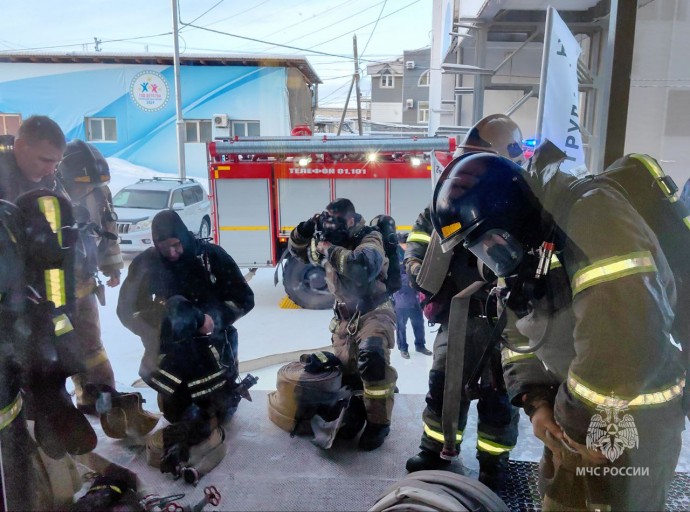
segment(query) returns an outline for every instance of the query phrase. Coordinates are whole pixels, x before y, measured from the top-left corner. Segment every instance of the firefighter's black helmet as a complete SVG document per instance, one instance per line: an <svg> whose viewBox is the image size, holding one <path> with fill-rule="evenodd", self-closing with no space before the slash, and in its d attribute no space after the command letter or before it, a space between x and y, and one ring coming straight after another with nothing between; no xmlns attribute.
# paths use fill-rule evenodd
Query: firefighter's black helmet
<svg viewBox="0 0 690 512"><path fill-rule="evenodd" d="M481 260L498 276L510 275L517 267L527 249L532 248L541 231L541 208L529 185L525 171L515 162L495 154L487 153L467 153L450 162L440 177L434 192L431 215L432 223L439 235L444 252L448 252L461 243Z"/></svg>
<svg viewBox="0 0 690 512"><path fill-rule="evenodd" d="M58 167L58 172L63 180L66 184L79 183L100 186L106 185L110 180L110 170L107 162L100 151L94 146L79 139L74 139L67 144L62 160Z"/></svg>

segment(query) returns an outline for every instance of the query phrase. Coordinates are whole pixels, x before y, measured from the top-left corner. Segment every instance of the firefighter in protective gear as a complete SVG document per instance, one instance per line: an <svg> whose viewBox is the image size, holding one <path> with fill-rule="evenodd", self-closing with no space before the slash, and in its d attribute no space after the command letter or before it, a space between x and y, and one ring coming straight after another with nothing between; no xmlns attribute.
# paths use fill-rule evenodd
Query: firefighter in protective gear
<svg viewBox="0 0 690 512"><path fill-rule="evenodd" d="M87 419L75 407L65 388L65 379L84 370L81 354L75 350L73 334L75 304L73 271L74 261L74 248L78 235L74 226L71 205L67 199L47 190L35 190L21 195L16 202L22 219L25 261L25 272L27 297L25 315L30 333L23 351L24 356L21 365L25 373L24 386L30 419L35 421L34 434L39 445L48 456L54 459L62 458L66 454L82 454L94 449L97 438Z"/></svg>
<svg viewBox="0 0 690 512"><path fill-rule="evenodd" d="M679 457L684 419L682 396L685 377L679 349L669 340L675 302L675 281L655 235L618 189L606 182L584 194L575 195L570 187L576 178L558 170L566 155L548 141L537 149L527 172L507 159L483 153L465 155L444 170L434 193L432 220L446 251L462 244L505 280L510 293L505 301L507 322L515 328L504 331L514 340L503 352L505 378L512 403L525 409L531 420L534 433L545 445L540 477L545 509L661 510Z"/></svg>
<svg viewBox="0 0 690 512"><path fill-rule="evenodd" d="M64 134L59 126L52 120L45 116L31 116L22 123L16 136L8 135L0 135L0 198L14 203L20 195L31 190L44 189L53 191L60 195L66 196L64 189L56 179L55 172L66 145Z"/></svg>
<svg viewBox="0 0 690 512"><path fill-rule="evenodd" d="M117 310L118 316L126 327L141 337L145 350L139 372L143 380L159 392L159 402L165 417L172 422L178 421L192 404L197 404L208 417L223 421L236 405L233 392L238 374L237 332L232 324L254 308L254 295L233 259L219 246L195 238L175 211L165 210L155 215L152 225L152 234L155 246L138 255L132 262L120 292ZM215 390L227 400L223 404ZM205 403L209 396L215 397L210 403Z"/></svg>
<svg viewBox="0 0 690 512"><path fill-rule="evenodd" d="M438 286L431 294L423 286L430 286L419 274L431 243L438 250L438 238L432 239L433 228L430 216L430 209L426 208L418 217L408 237L404 260L411 284L425 294L425 312L429 321L440 324L434 344L432 369L429 374L429 390L426 397L427 405L422 416L424 427L419 453L408 460L406 468L410 471L448 468L450 461L440 457L444 441L442 422L451 298L474 282L485 280L475 258L472 254L460 248L450 257L431 265L432 253L426 263ZM497 350L481 376L478 402L479 422L478 426L477 455L480 465L480 481L498 492L503 487L510 450L516 445L517 435L518 410L510 405L500 369L500 354ZM519 127L506 115L494 114L483 118L471 129L458 149L459 155L480 148L485 151L493 151L519 162L523 160L521 147L522 137ZM463 371L463 388L479 362L491 331L487 321L485 307L489 284L472 295L468 312ZM471 400L463 393L459 412L457 437L458 449L463 437Z"/></svg>
<svg viewBox="0 0 690 512"><path fill-rule="evenodd" d="M343 384L362 390L366 415L366 425L359 441L360 450L373 450L382 445L390 429L397 373L390 363L390 350L394 347L395 313L385 283L388 267L381 235L378 231L366 226L363 218L357 212L349 199L336 199L327 205L323 213L299 224L291 233L288 246L292 255L303 261L317 261L324 266L329 290L335 295L334 316L329 328L332 334L333 350L343 364ZM363 425L362 420L358 424L354 419L338 433L341 438L355 437Z"/></svg>
<svg viewBox="0 0 690 512"><path fill-rule="evenodd" d="M110 179L109 165L97 148L81 140L76 139L68 143L58 170L58 178L71 198L80 236L75 258L75 293L77 297L74 339L83 357L85 372L73 376L78 409L88 414L96 414L95 402L97 398L85 392L84 387L87 383L115 387L113 370L102 342L98 306L97 302L104 299L104 289L98 277L99 269L107 278L106 285L112 288L120 284L120 270L124 267L118 240L116 218L112 205L112 197L107 185Z"/></svg>

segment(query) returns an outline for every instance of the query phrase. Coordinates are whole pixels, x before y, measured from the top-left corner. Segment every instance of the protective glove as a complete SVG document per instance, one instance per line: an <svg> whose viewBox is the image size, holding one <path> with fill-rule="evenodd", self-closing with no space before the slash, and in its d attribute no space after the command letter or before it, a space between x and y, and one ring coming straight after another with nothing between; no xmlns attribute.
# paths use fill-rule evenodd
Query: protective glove
<svg viewBox="0 0 690 512"><path fill-rule="evenodd" d="M310 238L314 235L316 228L316 223L314 217L307 220L299 223L296 229L297 229L298 234L304 238Z"/></svg>
<svg viewBox="0 0 690 512"><path fill-rule="evenodd" d="M406 263L406 272L410 278L416 278L419 274L421 270L422 263L419 259L411 258Z"/></svg>

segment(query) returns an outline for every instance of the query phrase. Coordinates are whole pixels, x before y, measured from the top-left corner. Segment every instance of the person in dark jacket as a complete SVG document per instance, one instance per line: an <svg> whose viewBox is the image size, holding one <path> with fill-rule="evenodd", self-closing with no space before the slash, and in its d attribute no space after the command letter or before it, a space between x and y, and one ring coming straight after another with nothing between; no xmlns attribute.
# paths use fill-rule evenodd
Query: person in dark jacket
<svg viewBox="0 0 690 512"><path fill-rule="evenodd" d="M329 290L335 295L334 316L329 328L332 334L333 351L343 364L343 383L363 392L364 407L366 411L366 425L359 439L359 448L366 451L380 447L389 433L397 372L390 364L390 350L394 347L395 313L385 282L388 266L381 233L366 225L362 216L356 213L353 203L349 199L341 198L328 203L324 212L300 223L291 233L288 246L292 255L305 262L315 261L324 266ZM352 421L344 435L344 428L338 432L339 437L355 437L365 424L363 417L360 422ZM322 237L314 237L318 227Z"/></svg>
<svg viewBox="0 0 690 512"><path fill-rule="evenodd" d="M37 189L47 189L66 197L67 195L60 183L56 179L55 173L66 146L65 136L60 127L51 118L44 116L31 116L22 123L16 136L8 135L0 135L0 198L13 202L23 193Z"/></svg>
<svg viewBox="0 0 690 512"><path fill-rule="evenodd" d="M188 407L202 403L208 409L204 414L221 422L234 407L232 390L238 375L237 333L233 323L254 308L254 295L233 259L219 246L195 238L175 211L165 210L155 215L152 225L153 246L133 259L119 295L117 314L124 325L142 339L145 349L139 372L144 381L159 391L159 401L166 419L174 423L186 415ZM205 400L213 396L212 404Z"/></svg>
<svg viewBox="0 0 690 512"><path fill-rule="evenodd" d="M400 263L401 287L393 296L394 300L396 316L396 335L397 345L402 357L406 359L410 359L409 349L407 341L407 321L411 323L415 339L414 343L416 351L425 355L430 355L433 353L425 347L425 340L424 319L419 299L418 292L410 286L406 271L403 262L406 246L407 234L398 234L399 244L397 250Z"/></svg>
<svg viewBox="0 0 690 512"><path fill-rule="evenodd" d="M540 470L540 486L547 510L662 510L678 459L685 420L683 407L684 367L680 350L671 342L676 296L674 276L655 234L618 188L605 181L586 182L587 190L578 189L574 177L558 169L567 156L547 140L535 152L527 172L507 159L484 153L465 155L445 170L436 188L431 218L444 250L451 251L461 244L506 281L499 304L505 309L498 322L508 322L504 334L511 342L502 350L504 373L511 402L529 414L535 436L545 444Z"/></svg>

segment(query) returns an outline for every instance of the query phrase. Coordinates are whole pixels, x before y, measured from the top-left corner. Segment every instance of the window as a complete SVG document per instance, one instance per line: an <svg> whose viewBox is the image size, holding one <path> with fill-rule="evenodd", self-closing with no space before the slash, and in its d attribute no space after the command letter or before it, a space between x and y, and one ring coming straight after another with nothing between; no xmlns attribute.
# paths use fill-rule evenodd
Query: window
<svg viewBox="0 0 690 512"><path fill-rule="evenodd" d="M212 141L211 128L211 120L185 120L185 131L186 135L185 142L194 143L203 143Z"/></svg>
<svg viewBox="0 0 690 512"><path fill-rule="evenodd" d="M174 204L180 203L184 204L184 201L182 196L182 192L179 188L173 192L172 197L171 206L176 205Z"/></svg>
<svg viewBox="0 0 690 512"><path fill-rule="evenodd" d="M232 121L232 131L233 136L247 137L260 136L260 123L257 121Z"/></svg>
<svg viewBox="0 0 690 512"><path fill-rule="evenodd" d="M429 87L430 83L430 73L428 69L427 71L423 72L419 78L418 82L418 86L421 87Z"/></svg>
<svg viewBox="0 0 690 512"><path fill-rule="evenodd" d="M417 123L429 123L429 101L418 101L418 114Z"/></svg>
<svg viewBox="0 0 690 512"><path fill-rule="evenodd" d="M182 190L182 195L184 202L185 206L189 206L197 202L197 197L195 193L194 192L193 188L189 187Z"/></svg>
<svg viewBox="0 0 690 512"><path fill-rule="evenodd" d="M200 202L205 200L205 194L203 189L199 186L196 186L191 189L195 195L197 197L196 198L195 202Z"/></svg>
<svg viewBox="0 0 690 512"><path fill-rule="evenodd" d="M117 193L112 200L115 207L148 209L159 210L167 207L168 193L164 191L136 190L128 189L124 188Z"/></svg>
<svg viewBox="0 0 690 512"><path fill-rule="evenodd" d="M0 114L0 135L16 135L18 131L19 127L21 123L21 115L17 114Z"/></svg>
<svg viewBox="0 0 690 512"><path fill-rule="evenodd" d="M86 118L86 135L88 141L99 142L117 142L116 118Z"/></svg>
<svg viewBox="0 0 690 512"><path fill-rule="evenodd" d="M383 88L393 88L394 86L394 77L389 74L385 74L380 76L380 87Z"/></svg>

